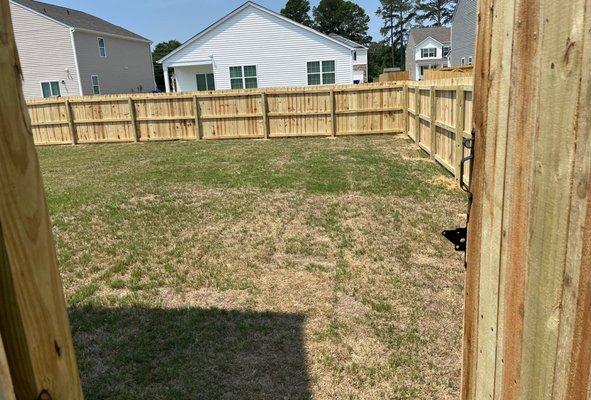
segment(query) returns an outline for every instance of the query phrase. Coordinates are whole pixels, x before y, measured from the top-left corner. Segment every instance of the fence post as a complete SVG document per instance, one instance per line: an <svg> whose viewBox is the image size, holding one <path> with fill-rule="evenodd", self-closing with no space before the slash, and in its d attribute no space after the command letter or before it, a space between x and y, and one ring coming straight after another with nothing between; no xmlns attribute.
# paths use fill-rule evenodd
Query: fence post
<svg viewBox="0 0 591 400"><path fill-rule="evenodd" d="M421 92L419 86L414 86L415 96L415 142L420 145L421 139L420 141L421 137L420 131L421 123L420 115L421 111Z"/></svg>
<svg viewBox="0 0 591 400"><path fill-rule="evenodd" d="M197 140L201 140L203 136L202 134L202 130L201 115L199 105L198 98L195 94L193 97L193 105L195 117L195 132L196 138Z"/></svg>
<svg viewBox="0 0 591 400"><path fill-rule="evenodd" d="M128 100L129 109L130 117L130 121L135 142L139 142L140 138L138 133L137 126L135 111L133 100L131 97Z"/></svg>
<svg viewBox="0 0 591 400"><path fill-rule="evenodd" d="M460 177L460 164L462 159L464 155L463 146L463 134L464 130L465 110L465 104L464 90L462 86L459 86L456 90L456 101L455 105L456 109L455 118L456 122L455 139L455 155L454 172L455 178L459 183Z"/></svg>
<svg viewBox="0 0 591 400"><path fill-rule="evenodd" d="M431 136L430 157L433 160L437 154L437 146L436 139L437 141L436 131L437 133L436 126L436 120L437 116L436 109L437 102L436 101L436 94L435 87L431 85L430 92L430 132Z"/></svg>
<svg viewBox="0 0 591 400"><path fill-rule="evenodd" d="M332 89L330 91L330 101L331 123L331 137L336 138L337 129L336 112L335 91Z"/></svg>
<svg viewBox="0 0 591 400"><path fill-rule="evenodd" d="M0 0L0 55L0 74L2 81L0 88L0 129L1 134L0 157L0 210L0 336L3 341L16 399L48 398L41 395L45 390L49 398L58 399L79 400L83 398L54 243L36 150L28 122L29 118L22 91L20 71L21 67L17 54L8 1Z"/></svg>
<svg viewBox="0 0 591 400"><path fill-rule="evenodd" d="M268 113L267 96L265 92L261 92L261 105L262 113L263 125L264 137L265 139L269 139L269 128Z"/></svg>
<svg viewBox="0 0 591 400"><path fill-rule="evenodd" d="M408 85L405 83L403 86L403 96L402 100L403 116L403 128L404 132L407 136L409 135L408 128L409 124L408 115Z"/></svg>
<svg viewBox="0 0 591 400"><path fill-rule="evenodd" d="M13 386L12 379L1 335L0 336L0 399L7 400L14 400L16 399Z"/></svg>
<svg viewBox="0 0 591 400"><path fill-rule="evenodd" d="M77 139L77 135L74 121L71 109L71 105L69 100L65 100L65 106L66 114L68 122L69 129L71 140L72 145L76 145L78 141Z"/></svg>

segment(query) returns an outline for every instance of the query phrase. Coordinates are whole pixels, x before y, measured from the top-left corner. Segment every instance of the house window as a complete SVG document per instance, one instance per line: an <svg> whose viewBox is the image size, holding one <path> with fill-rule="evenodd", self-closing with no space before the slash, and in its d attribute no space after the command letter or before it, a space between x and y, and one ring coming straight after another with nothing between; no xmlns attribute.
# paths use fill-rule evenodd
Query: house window
<svg viewBox="0 0 591 400"><path fill-rule="evenodd" d="M473 64L473 57L469 57L468 60L468 64L471 65Z"/></svg>
<svg viewBox="0 0 591 400"><path fill-rule="evenodd" d="M93 92L93 94L98 95L100 94L100 88L99 77L96 75L91 75L91 80Z"/></svg>
<svg viewBox="0 0 591 400"><path fill-rule="evenodd" d="M243 89L258 88L257 73L257 67L253 65L251 66L242 66L230 67L230 71L231 89Z"/></svg>
<svg viewBox="0 0 591 400"><path fill-rule="evenodd" d="M465 65L465 58L461 58L461 65Z"/></svg>
<svg viewBox="0 0 591 400"><path fill-rule="evenodd" d="M59 81L50 81L46 82L41 82L41 85L43 98L57 97L61 95L60 86Z"/></svg>
<svg viewBox="0 0 591 400"><path fill-rule="evenodd" d="M334 84L336 81L335 64L335 60L330 60L326 61L320 61L308 62L307 65L308 85L321 85Z"/></svg>
<svg viewBox="0 0 591 400"><path fill-rule="evenodd" d="M443 46L443 57L447 57L449 55L451 48L450 46Z"/></svg>
<svg viewBox="0 0 591 400"><path fill-rule="evenodd" d="M99 55L100 57L105 58L107 57L106 51L105 42L104 38L100 37L98 37L98 43Z"/></svg>
<svg viewBox="0 0 591 400"><path fill-rule="evenodd" d="M214 74L210 73L208 74L196 74L197 90L200 91L206 91L215 90Z"/></svg>
<svg viewBox="0 0 591 400"><path fill-rule="evenodd" d="M437 56L437 49L435 48L424 48L422 49L421 50L421 58L436 58Z"/></svg>

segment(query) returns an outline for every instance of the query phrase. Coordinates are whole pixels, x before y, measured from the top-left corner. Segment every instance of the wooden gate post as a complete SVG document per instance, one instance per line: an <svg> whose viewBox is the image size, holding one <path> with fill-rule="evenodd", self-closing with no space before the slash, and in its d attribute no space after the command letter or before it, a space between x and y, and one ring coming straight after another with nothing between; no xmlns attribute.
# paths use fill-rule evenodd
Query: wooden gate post
<svg viewBox="0 0 591 400"><path fill-rule="evenodd" d="M589 0L480 0L474 95L475 154L471 187L474 197L468 228L468 241L463 363L462 399L582 400L591 398L591 74L591 4Z"/></svg>
<svg viewBox="0 0 591 400"><path fill-rule="evenodd" d="M0 0L0 335L3 341L16 399L36 399L44 389L54 399L82 400L82 394L56 255L37 156L32 137L28 112L24 100L21 87L20 67L11 20L8 0Z"/></svg>

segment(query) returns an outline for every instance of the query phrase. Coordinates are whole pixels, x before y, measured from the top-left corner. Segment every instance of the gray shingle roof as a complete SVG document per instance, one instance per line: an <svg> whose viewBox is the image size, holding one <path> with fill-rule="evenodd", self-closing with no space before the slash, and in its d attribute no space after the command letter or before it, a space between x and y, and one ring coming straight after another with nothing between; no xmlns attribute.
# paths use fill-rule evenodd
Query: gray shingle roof
<svg viewBox="0 0 591 400"><path fill-rule="evenodd" d="M365 47L353 41L334 33L330 33L329 36L334 39L348 46L355 48L365 48Z"/></svg>
<svg viewBox="0 0 591 400"><path fill-rule="evenodd" d="M117 35L148 41L149 40L128 30L108 22L102 19L81 11L33 0L12 0L15 2L46 16L73 28L77 28L90 30Z"/></svg>
<svg viewBox="0 0 591 400"><path fill-rule="evenodd" d="M447 27L430 27L428 28L415 28L411 29L410 34L414 40L414 43L417 44L421 42L428 37L431 37L441 43L449 43L451 40L451 29Z"/></svg>

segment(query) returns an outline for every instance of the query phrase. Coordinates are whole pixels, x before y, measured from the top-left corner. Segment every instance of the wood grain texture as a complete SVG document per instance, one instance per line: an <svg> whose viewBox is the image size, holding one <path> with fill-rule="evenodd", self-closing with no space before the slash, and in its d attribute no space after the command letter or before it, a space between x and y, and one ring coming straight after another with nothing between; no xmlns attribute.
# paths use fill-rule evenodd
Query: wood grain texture
<svg viewBox="0 0 591 400"><path fill-rule="evenodd" d="M13 387L12 380L4 347L2 339L0 334L0 400L15 400L14 388Z"/></svg>
<svg viewBox="0 0 591 400"><path fill-rule="evenodd" d="M477 131L475 161L471 185L474 196L469 225L462 392L462 399L589 399L591 360L591 249L590 217L591 167L589 70L590 0L573 0L558 2L547 0L482 0L480 4L475 80L474 123Z"/></svg>
<svg viewBox="0 0 591 400"><path fill-rule="evenodd" d="M20 69L7 0L0 0L0 221L0 333L3 339L16 397L20 399L36 399L42 390L46 390L56 399L82 399L82 394L56 256L33 137L31 133L28 113L22 93Z"/></svg>

